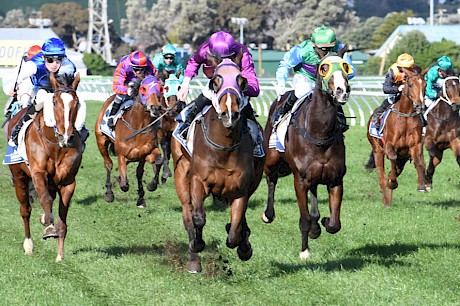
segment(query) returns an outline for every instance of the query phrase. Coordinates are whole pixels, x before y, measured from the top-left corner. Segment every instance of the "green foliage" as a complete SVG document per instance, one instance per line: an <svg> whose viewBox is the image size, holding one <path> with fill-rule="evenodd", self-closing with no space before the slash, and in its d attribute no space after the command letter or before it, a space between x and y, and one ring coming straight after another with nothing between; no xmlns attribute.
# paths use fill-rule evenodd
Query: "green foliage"
<svg viewBox="0 0 460 306"><path fill-rule="evenodd" d="M405 11L407 12L396 13L392 13L385 17L385 21L376 31L372 37L369 45L370 49L376 49L380 47L396 28L400 25L407 24L407 17L413 17L413 11Z"/></svg>
<svg viewBox="0 0 460 306"><path fill-rule="evenodd" d="M365 65L357 66L361 69L358 70L360 73L356 75L365 76L379 75L380 68L382 59L381 57L371 56L373 57L369 57L369 58ZM362 68L360 67L365 66Z"/></svg>
<svg viewBox="0 0 460 306"><path fill-rule="evenodd" d="M113 76L113 68L109 66L99 54L91 54L85 53L83 57L83 61L86 66L88 70L88 74L91 75Z"/></svg>
<svg viewBox="0 0 460 306"><path fill-rule="evenodd" d="M348 43L353 49L366 50L370 49L369 44L370 46L370 41L372 37L376 31L383 23L385 19L378 17L370 17L362 24L360 26L354 27L347 31L343 37L343 41Z"/></svg>

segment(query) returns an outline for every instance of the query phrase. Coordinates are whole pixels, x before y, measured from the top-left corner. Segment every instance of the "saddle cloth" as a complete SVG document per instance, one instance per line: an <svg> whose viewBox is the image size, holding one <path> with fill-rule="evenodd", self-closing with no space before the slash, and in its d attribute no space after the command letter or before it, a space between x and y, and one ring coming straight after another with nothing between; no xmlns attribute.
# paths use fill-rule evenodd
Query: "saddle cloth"
<svg viewBox="0 0 460 306"><path fill-rule="evenodd" d="M17 146L11 141L8 142L6 151L5 156L3 162L4 165L12 164L16 164L24 162L28 165L28 160L26 152L25 141L25 133L27 129L33 122L33 120L29 120L24 123L18 135L18 144Z"/></svg>
<svg viewBox="0 0 460 306"><path fill-rule="evenodd" d="M107 125L108 118L110 115L111 110L113 106L113 101L107 108L105 112L99 128L100 131L109 137L110 137L115 140L115 131ZM114 126L119 118L123 115L123 113L127 110L133 105L134 101L130 99L122 103L121 107L115 115L113 120Z"/></svg>

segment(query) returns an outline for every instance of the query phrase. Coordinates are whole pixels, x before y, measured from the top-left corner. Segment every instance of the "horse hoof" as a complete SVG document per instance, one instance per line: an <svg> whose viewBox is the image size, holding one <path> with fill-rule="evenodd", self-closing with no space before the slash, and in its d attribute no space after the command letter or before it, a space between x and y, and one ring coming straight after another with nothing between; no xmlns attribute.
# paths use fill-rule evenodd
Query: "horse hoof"
<svg viewBox="0 0 460 306"><path fill-rule="evenodd" d="M55 263L56 262L57 263L62 261L63 259L63 257L59 255L56 257Z"/></svg>
<svg viewBox="0 0 460 306"><path fill-rule="evenodd" d="M167 180L168 179L163 177L161 181L162 184L165 184Z"/></svg>
<svg viewBox="0 0 460 306"><path fill-rule="evenodd" d="M420 192L426 192L427 190L426 186L424 185L420 185L422 186L418 186L417 191Z"/></svg>
<svg viewBox="0 0 460 306"><path fill-rule="evenodd" d="M237 254L240 260L245 261L249 260L252 256L252 248L250 244L249 245L249 250L248 248L245 252L242 247L238 247L237 250Z"/></svg>
<svg viewBox="0 0 460 306"><path fill-rule="evenodd" d="M137 202L137 207L140 208L146 208L146 203L144 199L139 199Z"/></svg>
<svg viewBox="0 0 460 306"><path fill-rule="evenodd" d="M261 216L262 221L265 223L272 223L274 219L274 217L272 218L268 218L265 213L262 213Z"/></svg>
<svg viewBox="0 0 460 306"><path fill-rule="evenodd" d="M45 228L42 238L45 240L49 238L58 238L58 234L56 232L54 225L49 225L49 226Z"/></svg>
<svg viewBox="0 0 460 306"><path fill-rule="evenodd" d="M44 221L45 215L43 214L41 214L39 218L40 222L44 227L45 225L45 219Z"/></svg>
<svg viewBox="0 0 460 306"><path fill-rule="evenodd" d="M389 181L388 184L388 188L392 190L396 189L398 186L398 182L396 181Z"/></svg>
<svg viewBox="0 0 460 306"><path fill-rule="evenodd" d="M129 184L125 184L127 185L122 185L124 186L120 185L120 187L121 191L125 192L129 191Z"/></svg>
<svg viewBox="0 0 460 306"><path fill-rule="evenodd" d="M188 261L186 265L186 268L189 273L196 274L201 272L202 270L201 264L200 261Z"/></svg>
<svg viewBox="0 0 460 306"><path fill-rule="evenodd" d="M308 237L311 239L317 239L321 234L321 229L318 224L318 227L313 230L311 228L308 234Z"/></svg>
<svg viewBox="0 0 460 306"><path fill-rule="evenodd" d="M32 255L33 251L33 242L31 238L26 238L23 243L23 247L24 249L25 255Z"/></svg>
<svg viewBox="0 0 460 306"><path fill-rule="evenodd" d="M433 184L429 183L425 185L427 191L431 191L432 189L432 185Z"/></svg>
<svg viewBox="0 0 460 306"><path fill-rule="evenodd" d="M107 193L104 195L104 199L105 201L110 203L114 201L114 194L112 193Z"/></svg>
<svg viewBox="0 0 460 306"><path fill-rule="evenodd" d="M299 253L299 258L302 260L306 260L310 258L310 253L308 249L307 249L304 251Z"/></svg>
<svg viewBox="0 0 460 306"><path fill-rule="evenodd" d="M338 232L341 228L340 221L339 223L334 225L330 225L330 218L328 217L324 217L321 221L322 225L325 227L327 232L331 234L334 234Z"/></svg>
<svg viewBox="0 0 460 306"><path fill-rule="evenodd" d="M147 190L151 192L155 191L157 188L158 184L156 183L149 183L147 186Z"/></svg>
<svg viewBox="0 0 460 306"><path fill-rule="evenodd" d="M199 242L191 241L189 247L191 252L196 253L198 253L204 250L206 245L204 241Z"/></svg>

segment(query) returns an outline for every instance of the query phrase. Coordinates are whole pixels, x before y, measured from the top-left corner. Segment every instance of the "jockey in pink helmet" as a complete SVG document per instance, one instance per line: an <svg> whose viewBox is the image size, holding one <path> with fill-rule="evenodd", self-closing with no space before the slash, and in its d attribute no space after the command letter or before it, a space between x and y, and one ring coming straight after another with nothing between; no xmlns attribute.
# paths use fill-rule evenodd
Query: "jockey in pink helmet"
<svg viewBox="0 0 460 306"><path fill-rule="evenodd" d="M123 102L132 98L131 96L130 83L134 83L135 81L144 79L148 75L156 76L156 71L152 63L145 54L143 51L135 51L130 54L124 56L120 60L114 72L113 85L113 90L116 94L114 101L108 120L107 125L113 129L113 118L118 111Z"/></svg>
<svg viewBox="0 0 460 306"><path fill-rule="evenodd" d="M248 82L248 86L244 94L247 97L257 97L260 91L259 84L256 74L253 60L251 54L246 46L238 42L236 42L232 35L224 31L218 31L211 35L208 40L198 47L189 60L184 73L184 79L181 87L178 93L178 99L185 102L187 97L191 79L197 76L200 67L203 66L203 70L206 76L210 79L214 73L214 69L211 64L206 58L206 54L209 53L217 57L224 58L231 58L242 52L241 72L242 76L246 78ZM180 134L185 131L199 112L207 105L211 105L211 96L204 90L194 101L195 105L190 110L184 122L184 124L179 131ZM249 119L256 121L253 110L249 102L243 110L242 113Z"/></svg>

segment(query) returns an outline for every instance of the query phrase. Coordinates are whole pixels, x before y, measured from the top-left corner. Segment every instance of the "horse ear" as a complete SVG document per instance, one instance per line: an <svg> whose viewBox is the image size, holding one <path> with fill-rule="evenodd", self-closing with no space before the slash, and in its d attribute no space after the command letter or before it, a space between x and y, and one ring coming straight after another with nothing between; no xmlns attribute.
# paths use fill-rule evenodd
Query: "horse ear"
<svg viewBox="0 0 460 306"><path fill-rule="evenodd" d="M240 74L240 75L237 76L237 84L238 84L241 91L241 92L245 92L248 86L248 82L247 79Z"/></svg>
<svg viewBox="0 0 460 306"><path fill-rule="evenodd" d="M326 52L325 52L319 48L318 49L315 45L314 50L318 56L320 60L321 59L324 58L326 54Z"/></svg>
<svg viewBox="0 0 460 306"><path fill-rule="evenodd" d="M343 58L344 54L348 51L348 44L346 44L338 51L338 55Z"/></svg>
<svg viewBox="0 0 460 306"><path fill-rule="evenodd" d="M179 80L179 78L182 72L182 70L180 69L176 71L176 76Z"/></svg>
<svg viewBox="0 0 460 306"><path fill-rule="evenodd" d="M222 86L223 82L223 80L221 76L219 75L214 75L210 81L209 84L209 89L214 91L216 93L219 91Z"/></svg>
<svg viewBox="0 0 460 306"><path fill-rule="evenodd" d="M60 85L56 79L55 73L51 72L50 73L49 78L51 85L54 90L58 88L59 88Z"/></svg>
<svg viewBox="0 0 460 306"><path fill-rule="evenodd" d="M430 68L429 66L428 68L422 69L424 70L420 73L423 75L425 75L428 71Z"/></svg>
<svg viewBox="0 0 460 306"><path fill-rule="evenodd" d="M241 65L243 54L243 48L239 48L239 51L235 57L234 62L235 63L239 66L237 67L241 67Z"/></svg>
<svg viewBox="0 0 460 306"><path fill-rule="evenodd" d="M211 63L212 67L214 67L214 68L218 66L219 62L217 58L208 52L207 51L206 56L207 60Z"/></svg>
<svg viewBox="0 0 460 306"><path fill-rule="evenodd" d="M69 87L71 88L75 90L76 90L80 81L80 74L77 72L75 75L74 79L71 86Z"/></svg>

